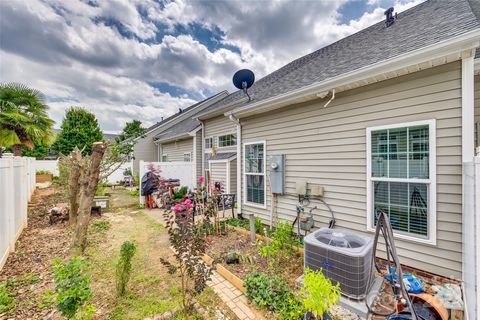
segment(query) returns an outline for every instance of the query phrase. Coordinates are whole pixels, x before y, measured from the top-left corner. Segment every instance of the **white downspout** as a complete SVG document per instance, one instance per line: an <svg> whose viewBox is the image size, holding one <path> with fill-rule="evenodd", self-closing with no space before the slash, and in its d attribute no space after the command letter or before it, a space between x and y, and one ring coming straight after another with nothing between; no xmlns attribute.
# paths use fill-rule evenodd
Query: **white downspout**
<svg viewBox="0 0 480 320"><path fill-rule="evenodd" d="M242 140L242 135L241 124L239 120L232 115L230 115L229 118L232 121L236 123L237 129L237 197L236 195L237 201L237 217L241 218L242 216L242 194L241 190L242 182L242 156L241 152Z"/></svg>
<svg viewBox="0 0 480 320"><path fill-rule="evenodd" d="M335 89L332 89L332 97L325 103L324 108L326 108L335 98Z"/></svg>

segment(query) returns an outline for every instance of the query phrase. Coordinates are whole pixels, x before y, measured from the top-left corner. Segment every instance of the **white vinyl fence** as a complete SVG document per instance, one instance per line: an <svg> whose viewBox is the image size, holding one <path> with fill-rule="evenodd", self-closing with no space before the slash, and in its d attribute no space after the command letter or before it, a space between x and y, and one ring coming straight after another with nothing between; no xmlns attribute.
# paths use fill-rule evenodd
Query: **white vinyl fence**
<svg viewBox="0 0 480 320"><path fill-rule="evenodd" d="M10 252L14 250L16 241L27 224L27 213L28 203L32 195L35 188L35 159L24 157L14 157L4 154L0 161L0 269L3 267Z"/></svg>
<svg viewBox="0 0 480 320"><path fill-rule="evenodd" d="M58 164L59 160L55 160L36 160L35 163L35 170L38 171L47 171L51 172L54 176L59 176L59 169Z"/></svg>
<svg viewBox="0 0 480 320"><path fill-rule="evenodd" d="M46 170L51 172L55 176L59 176L59 169L58 165L60 160L35 160L35 170L37 171ZM123 173L126 168L132 168L132 161L122 164L120 167L107 177L107 183L116 183L119 181L123 181L124 178Z"/></svg>
<svg viewBox="0 0 480 320"><path fill-rule="evenodd" d="M167 179L179 179L181 186L187 186L192 189L196 184L195 177L195 167L194 162L145 162L141 160L139 164L140 190L141 188L141 181L143 176L149 171L149 168L152 164L156 169L160 169L161 173L161 177ZM144 198L140 193L140 204L144 204Z"/></svg>

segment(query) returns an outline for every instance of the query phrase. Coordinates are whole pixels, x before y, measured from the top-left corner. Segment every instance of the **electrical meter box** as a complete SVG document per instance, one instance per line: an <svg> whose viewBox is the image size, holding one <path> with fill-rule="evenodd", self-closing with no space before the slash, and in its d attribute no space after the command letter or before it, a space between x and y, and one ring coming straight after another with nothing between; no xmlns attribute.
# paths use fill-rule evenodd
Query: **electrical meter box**
<svg viewBox="0 0 480 320"><path fill-rule="evenodd" d="M271 189L272 193L277 194L284 194L285 190L285 154L279 155L273 155L270 157L269 166L270 181Z"/></svg>

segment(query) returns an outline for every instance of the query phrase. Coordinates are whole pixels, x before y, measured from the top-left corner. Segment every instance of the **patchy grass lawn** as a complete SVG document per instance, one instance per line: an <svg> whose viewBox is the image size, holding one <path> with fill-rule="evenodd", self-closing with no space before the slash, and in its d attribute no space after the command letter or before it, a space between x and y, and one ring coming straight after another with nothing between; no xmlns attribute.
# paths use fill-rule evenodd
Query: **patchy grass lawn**
<svg viewBox="0 0 480 320"><path fill-rule="evenodd" d="M101 218L92 220L89 230L89 245L86 250L85 255L92 265L93 278L92 285L94 296L91 301L97 309L95 319L142 319L162 314L167 311L180 310L180 281L177 275L168 274L167 270L160 262L160 257L173 259L169 246L168 235L164 227L148 216L134 208L138 198L131 196L124 190L112 190L112 212L104 214ZM14 318L19 319L61 319L53 304L54 297L53 292L54 284L50 261L57 257L63 258L67 257L70 233L66 225L51 226L43 223L31 227L26 236L22 235L18 252L12 254L0 275L0 319ZM131 277L125 297L116 298L115 281L115 269L122 243L127 240L132 241L138 246L134 257ZM195 299L204 309L209 311L209 319L216 319L219 312L227 316L222 319L237 319L211 289L207 289ZM32 245L36 250L26 250ZM32 218L31 221L44 220ZM1 309L1 305L5 305L5 310ZM41 258L41 263L34 263ZM35 216L35 210L30 214ZM55 239L58 243L51 243ZM197 319L204 319L198 315Z"/></svg>

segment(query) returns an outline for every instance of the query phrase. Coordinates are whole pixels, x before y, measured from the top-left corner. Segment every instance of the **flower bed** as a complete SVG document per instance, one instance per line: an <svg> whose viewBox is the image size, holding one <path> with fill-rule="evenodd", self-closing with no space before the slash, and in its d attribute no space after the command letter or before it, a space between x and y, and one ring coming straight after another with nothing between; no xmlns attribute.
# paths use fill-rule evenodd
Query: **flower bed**
<svg viewBox="0 0 480 320"><path fill-rule="evenodd" d="M267 258L262 256L260 253L259 243L251 243L248 233L244 234L243 232L232 228L232 230L225 234L211 237L207 244L207 248L206 252L214 261L214 263L220 263L239 278L244 279L250 272L255 271L269 272L281 275L287 282L291 289L295 289L295 280L303 274L303 257L300 253L295 253L287 259L285 259L278 264L274 264ZM234 253L238 254L238 263L227 264L227 258ZM261 239L265 237L258 237ZM266 240L259 240L264 242Z"/></svg>

